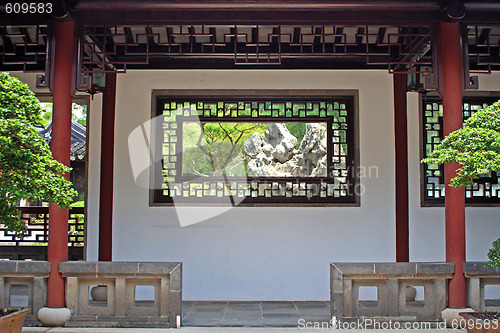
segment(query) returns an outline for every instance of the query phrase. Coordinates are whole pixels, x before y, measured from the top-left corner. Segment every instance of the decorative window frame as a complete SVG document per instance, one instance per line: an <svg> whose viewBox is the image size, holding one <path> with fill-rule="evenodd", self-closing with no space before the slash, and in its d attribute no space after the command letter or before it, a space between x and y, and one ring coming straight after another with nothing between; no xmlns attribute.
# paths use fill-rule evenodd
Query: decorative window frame
<svg viewBox="0 0 500 333"><path fill-rule="evenodd" d="M358 90L243 90L225 89L183 90L152 90L152 101L151 120L162 114L162 100L185 102L190 99L197 102L210 101L223 101L290 102L299 101L303 102L308 100L316 102L328 100L332 102L340 101L346 103L351 110L347 113L349 118L348 143L347 177L352 195L345 197L327 198L332 200L311 200L307 197L277 197L273 200L266 198L255 198L247 197L237 206L290 206L327 207L331 206L340 207L355 207L360 206L359 186L359 175L356 171L359 167L359 123L358 118L359 101ZM163 162L157 163L151 168L150 177L149 206L174 206L172 198L163 194L163 190L155 188L154 184L158 184L163 175ZM331 125L330 116L322 117L268 117L250 118L234 118L222 121L235 122L281 122L292 121L326 123ZM153 158L157 161L162 160L162 146L163 140L159 133L165 133L159 121L151 129L151 143ZM248 177L248 183L253 181L273 183L271 181L294 182L301 180L307 180L313 183L334 177L283 177L255 179L259 177ZM180 202L176 201L174 205L197 206L218 206L225 205L216 200L204 200ZM332 131L330 126L327 134ZM327 137L331 141L331 134Z"/></svg>
<svg viewBox="0 0 500 333"><path fill-rule="evenodd" d="M420 137L419 141L420 147L420 161L426 157L427 133L426 124L426 104L431 103L437 103L442 105L442 101L437 93L430 93L425 95L421 94L419 109L420 111L419 117ZM428 166L420 162L420 193L421 207L444 207L444 195L437 198L429 198L427 190L428 182L425 174L429 171ZM500 99L500 92L478 91L473 92L466 92L463 97L463 104L485 104L489 105ZM475 183L474 188L466 187L466 206L473 207L496 207L500 206L500 198L490 197L474 197L471 192L477 189L477 183ZM500 173L497 173L497 179L492 175L483 178L479 183L484 185L486 183L491 184L495 184L500 181ZM439 181L440 186L444 186L444 167L442 164L439 168ZM439 136L442 140L442 116L436 124L440 126L435 130L439 131ZM469 118L466 112L471 110L464 110L464 118ZM438 140L434 145L438 144Z"/></svg>

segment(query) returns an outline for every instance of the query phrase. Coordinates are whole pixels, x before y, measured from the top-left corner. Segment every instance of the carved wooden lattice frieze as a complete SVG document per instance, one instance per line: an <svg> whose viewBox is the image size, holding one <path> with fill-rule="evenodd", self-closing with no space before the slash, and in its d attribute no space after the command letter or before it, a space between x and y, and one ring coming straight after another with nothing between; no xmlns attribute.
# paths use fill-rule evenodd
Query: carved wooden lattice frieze
<svg viewBox="0 0 500 333"><path fill-rule="evenodd" d="M15 245L19 246L26 245L46 245L48 241L49 227L49 211L48 207L33 206L29 207L20 207L21 215L21 220L25 223L27 230L22 239L16 236L16 234L7 230L2 224L0 227L0 244L7 245ZM68 246L83 246L84 240L85 225L84 214L84 207L71 207L68 222Z"/></svg>
<svg viewBox="0 0 500 333"><path fill-rule="evenodd" d="M466 29L466 33L467 41L469 46L468 50L469 60L474 72L483 72L490 73L500 65L500 27L496 26L468 26Z"/></svg>
<svg viewBox="0 0 500 333"><path fill-rule="evenodd" d="M115 71L124 72L130 67L151 65L176 56L204 59L232 59L234 65L281 65L284 59L294 60L298 57L309 57L313 59L330 58L338 61L342 58L354 57L369 66L379 66L387 68L391 72L415 72L432 73L432 62L429 51L432 43L432 29L429 25L417 26L322 26L220 25L179 25L177 26L84 26L82 43L84 54L82 64L84 73Z"/></svg>
<svg viewBox="0 0 500 333"><path fill-rule="evenodd" d="M424 152L423 152L425 158L440 142L443 138L443 106L441 100L434 98L426 98L423 102L423 130L422 135ZM499 185L500 172L493 172L486 175L482 175L472 186L468 186L465 191L466 195L466 203L471 204L500 204L500 183ZM427 205L440 204L444 203L445 190L444 177L444 167L442 166L423 164L423 203ZM484 108L498 100L498 98L470 98L465 97L463 105L463 115L464 121L474 114L478 110Z"/></svg>
<svg viewBox="0 0 500 333"><path fill-rule="evenodd" d="M38 63L45 63L47 52L46 46L48 37L48 29L47 25L38 25L12 26L4 25L0 27L0 64L8 66L16 66L25 72L38 69Z"/></svg>
<svg viewBox="0 0 500 333"><path fill-rule="evenodd" d="M157 136L157 150L161 151L162 159L161 176L162 188L155 192L155 203L218 203L230 197L232 203L355 203L354 143L352 97L337 97L319 100L285 100L278 98L274 99L258 100L254 98L220 99L215 98L183 99L159 97L157 103L157 114L162 117L161 134ZM326 128L324 140L327 142L326 169L323 173L312 176L274 175L257 175L246 171L246 164L240 173L232 173L226 170L208 175L188 173L183 165L192 161L182 156L188 152L183 145L183 135L186 127L197 122L222 127L222 124L245 124L265 126L270 123L284 124L289 123L315 124ZM243 154L234 153L235 157L244 159Z"/></svg>

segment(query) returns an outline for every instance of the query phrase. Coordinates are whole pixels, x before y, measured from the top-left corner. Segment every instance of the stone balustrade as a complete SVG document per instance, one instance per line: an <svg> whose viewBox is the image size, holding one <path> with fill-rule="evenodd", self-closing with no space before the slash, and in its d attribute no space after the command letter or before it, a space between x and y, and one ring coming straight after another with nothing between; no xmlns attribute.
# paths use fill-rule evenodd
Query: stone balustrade
<svg viewBox="0 0 500 333"><path fill-rule="evenodd" d="M0 308L16 308L23 307L31 310L26 317L25 321L26 325L35 324L38 322L37 315L39 309L45 306L47 291L46 283L50 270L50 264L45 261L20 261L0 260Z"/></svg>
<svg viewBox="0 0 500 333"><path fill-rule="evenodd" d="M485 291L488 286L499 286L500 290L500 269L497 267L485 267L486 262L467 262L463 264L464 274L468 281L467 296L468 302L468 306L472 308L476 311L483 312L487 311L492 312L496 312L500 311L500 293L497 291L495 298L488 298Z"/></svg>
<svg viewBox="0 0 500 333"><path fill-rule="evenodd" d="M376 317L380 319L388 319L411 321L436 321L441 319L441 311L446 308L447 292L447 280L452 278L454 271L454 263L331 263L331 314L338 320L348 321L359 317ZM360 289L366 287L376 290L376 296L369 300L365 300ZM416 300L407 297L408 287L412 287L421 291Z"/></svg>
<svg viewBox="0 0 500 333"><path fill-rule="evenodd" d="M60 264L60 272L66 279L66 304L72 313L72 317L66 326L97 327L176 327L182 315L182 263L108 262L64 262ZM98 285L105 295L101 298L91 295L92 290Z"/></svg>

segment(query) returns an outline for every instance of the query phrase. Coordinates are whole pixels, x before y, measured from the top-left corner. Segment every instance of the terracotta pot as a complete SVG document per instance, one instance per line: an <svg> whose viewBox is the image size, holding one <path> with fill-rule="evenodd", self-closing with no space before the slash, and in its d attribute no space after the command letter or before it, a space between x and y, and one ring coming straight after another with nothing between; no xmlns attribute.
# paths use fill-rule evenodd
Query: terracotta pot
<svg viewBox="0 0 500 333"><path fill-rule="evenodd" d="M4 316L0 316L0 332L5 333L21 333L25 318L26 314L31 311L28 309L18 309L18 311L12 313Z"/></svg>
<svg viewBox="0 0 500 333"><path fill-rule="evenodd" d="M465 327L457 327L460 328L466 328L468 333L500 333L500 321L496 322L497 323L490 321L481 319L474 316L469 312L462 312L458 314L466 320Z"/></svg>

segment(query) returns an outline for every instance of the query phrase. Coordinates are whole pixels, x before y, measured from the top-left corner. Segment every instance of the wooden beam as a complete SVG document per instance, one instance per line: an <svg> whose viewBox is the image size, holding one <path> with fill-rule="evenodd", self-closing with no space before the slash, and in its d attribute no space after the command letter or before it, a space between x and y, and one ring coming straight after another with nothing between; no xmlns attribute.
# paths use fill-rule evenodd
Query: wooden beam
<svg viewBox="0 0 500 333"><path fill-rule="evenodd" d="M114 148L115 112L116 90L116 73L106 73L106 86L103 94L102 109L101 149L100 191L99 218L99 251L98 253L99 261L112 261L113 206Z"/></svg>
<svg viewBox="0 0 500 333"><path fill-rule="evenodd" d="M407 107L406 74L393 73L394 99L394 114L395 148L395 187L396 243L396 262L409 262L409 209L408 178L408 144L407 121Z"/></svg>
<svg viewBox="0 0 500 333"><path fill-rule="evenodd" d="M55 28L55 38L56 42L54 76L52 133L51 148L54 159L69 167L70 163L71 130L72 112L72 102L73 98L72 91L73 57L74 21L57 22ZM53 308L65 308L65 282L59 271L59 263L68 259L68 210L51 203L49 207L49 225L48 258L51 268L47 284L47 306ZM69 180L69 172L64 176Z"/></svg>
<svg viewBox="0 0 500 333"><path fill-rule="evenodd" d="M466 261L465 238L465 188L454 188L449 186L451 179L456 176L456 171L459 166L457 162L453 164L445 164L444 168L445 178L445 223L446 245L446 261L455 263L455 271L454 276L449 282L448 288L449 308L466 308L466 282L462 265ZM440 91L443 101L443 131L444 137L463 126L463 120L462 100L464 87L463 80L464 65L462 59L462 43L459 23L451 23L441 22L438 34L440 50L440 58L439 63L442 68L442 83Z"/></svg>

